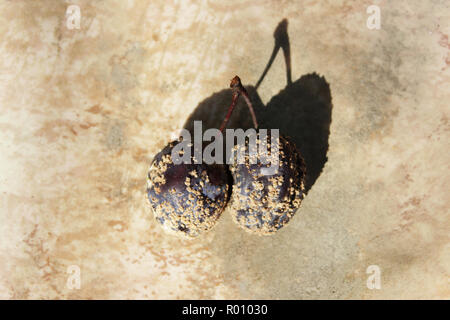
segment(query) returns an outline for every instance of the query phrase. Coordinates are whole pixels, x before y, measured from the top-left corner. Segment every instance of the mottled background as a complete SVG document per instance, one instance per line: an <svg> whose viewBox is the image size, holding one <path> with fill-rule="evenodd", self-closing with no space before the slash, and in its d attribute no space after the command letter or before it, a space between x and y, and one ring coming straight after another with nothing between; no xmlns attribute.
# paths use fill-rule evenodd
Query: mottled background
<svg viewBox="0 0 450 320"><path fill-rule="evenodd" d="M448 1L253 1L27 1L0 1L0 298L7 299L146 299L261 298L284 299L329 298L450 298L449 281L450 258L449 231L449 149L450 10ZM202 100L227 87L231 77L238 73L246 84L256 84L274 47L273 30L283 18L289 19L293 80L313 72L325 77L330 86L333 108L327 163L292 222L273 237L255 237L235 227L227 210L214 230L192 242L167 236L155 222L145 194L147 169L154 154L166 144ZM286 86L284 61L279 54L258 92L264 104ZM67 29L65 13L69 4L79 4L81 11L81 29ZM366 8L373 3L381 8L381 30L368 30ZM368 290L366 268L376 264L381 270L381 290ZM81 288L72 290L66 286L68 265L81 267Z"/></svg>

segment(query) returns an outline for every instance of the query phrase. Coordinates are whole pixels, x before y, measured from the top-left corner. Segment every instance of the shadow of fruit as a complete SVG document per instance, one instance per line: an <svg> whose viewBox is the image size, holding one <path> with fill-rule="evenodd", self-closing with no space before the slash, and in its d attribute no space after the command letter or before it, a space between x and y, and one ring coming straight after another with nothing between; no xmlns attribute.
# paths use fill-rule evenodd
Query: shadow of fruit
<svg viewBox="0 0 450 320"><path fill-rule="evenodd" d="M289 136L296 145L305 160L307 173L305 187L307 193L319 176L327 160L328 142L332 112L332 99L329 85L324 77L321 77L315 73L304 75L292 83L291 76L291 61L289 37L287 31L288 20L283 19L278 25L274 32L275 46L270 58L260 78L255 86L249 85L245 86L253 105L254 110L259 123L259 128L280 129L280 134ZM227 106L233 94L229 88L215 93L201 102L187 119L183 127L193 135L194 121L202 121L203 130L219 127L227 112ZM257 90L271 66L281 47L283 51L286 67L287 86L271 99L265 107L258 94ZM245 130L253 127L250 113L242 98L238 103L227 125L229 129L241 128Z"/></svg>

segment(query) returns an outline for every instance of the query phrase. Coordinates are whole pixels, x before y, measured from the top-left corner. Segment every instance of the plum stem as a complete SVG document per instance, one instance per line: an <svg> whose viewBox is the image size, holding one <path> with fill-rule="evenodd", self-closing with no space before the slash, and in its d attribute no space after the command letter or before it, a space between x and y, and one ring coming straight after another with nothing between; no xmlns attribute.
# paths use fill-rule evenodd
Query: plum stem
<svg viewBox="0 0 450 320"><path fill-rule="evenodd" d="M232 90L232 101L226 116L221 125L219 130L223 133L226 126L237 103L239 96L242 95L248 107L252 117L253 123L256 129L258 128L258 124L254 110L247 91L243 86L239 77L235 76L231 81L230 86Z"/></svg>

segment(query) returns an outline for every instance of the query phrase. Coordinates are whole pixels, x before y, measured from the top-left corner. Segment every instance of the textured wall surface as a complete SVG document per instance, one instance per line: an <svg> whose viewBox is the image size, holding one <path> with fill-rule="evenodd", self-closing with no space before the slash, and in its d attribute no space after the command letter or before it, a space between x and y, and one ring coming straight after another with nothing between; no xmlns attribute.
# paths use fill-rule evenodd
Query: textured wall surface
<svg viewBox="0 0 450 320"><path fill-rule="evenodd" d="M59 298L68 299L259 298L287 299L320 298L450 298L449 282L450 262L449 133L450 69L450 10L448 1L191 1L0 1L0 299ZM329 85L333 105L327 161L292 222L273 237L251 236L235 226L226 210L214 230L191 242L166 235L156 223L146 197L146 175L152 158L173 136L201 101L227 87L231 78L237 73L245 84L255 85L273 51L273 30L283 18L288 19L293 81L316 71ZM265 105L286 86L285 66L280 53L257 92ZM78 4L81 10L81 29L67 29L65 12L69 4ZM368 30L366 8L373 3L381 7L381 29ZM376 264L381 270L381 290L368 290L366 268ZM81 288L69 289L67 268L73 264L81 268Z"/></svg>

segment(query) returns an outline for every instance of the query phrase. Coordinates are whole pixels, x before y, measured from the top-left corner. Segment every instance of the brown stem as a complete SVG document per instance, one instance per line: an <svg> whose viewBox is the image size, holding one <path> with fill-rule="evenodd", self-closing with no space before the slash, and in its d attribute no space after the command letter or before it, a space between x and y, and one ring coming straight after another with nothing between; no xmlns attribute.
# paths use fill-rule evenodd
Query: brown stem
<svg viewBox="0 0 450 320"><path fill-rule="evenodd" d="M251 102L248 94L246 90L243 86L239 77L235 76L231 81L230 86L232 90L232 101L226 116L221 125L219 131L223 132L236 105L239 97L242 94L245 100L250 111L255 129L257 129L258 125L255 113Z"/></svg>
<svg viewBox="0 0 450 320"><path fill-rule="evenodd" d="M255 129L258 129L258 124L256 116L250 99L248 94L245 88L241 85L242 89L242 94L246 102L252 117L252 119Z"/></svg>
<svg viewBox="0 0 450 320"><path fill-rule="evenodd" d="M233 92L232 101L227 114L221 125L219 130L223 133L224 130L227 124L235 106L236 106L238 99L240 94L237 92Z"/></svg>

